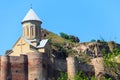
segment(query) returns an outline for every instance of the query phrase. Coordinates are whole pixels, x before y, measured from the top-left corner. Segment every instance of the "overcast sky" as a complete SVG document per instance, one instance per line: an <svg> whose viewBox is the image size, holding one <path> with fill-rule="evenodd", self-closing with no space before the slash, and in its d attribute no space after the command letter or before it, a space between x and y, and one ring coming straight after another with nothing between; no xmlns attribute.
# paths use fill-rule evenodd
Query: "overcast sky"
<svg viewBox="0 0 120 80"><path fill-rule="evenodd" d="M117 42L120 43L120 0L1 0L0 5L0 37L0 43L1 45L0 50L0 54L3 55L6 50L11 49L12 49L12 47L21 35L22 33L22 27L21 22L24 17L29 10L31 6L30 5L32 4L33 9L42 21L43 22L42 27L57 34L58 34L61 32L67 33L68 34L75 35L79 37L81 42L87 42L92 40L93 39L99 39L104 38L104 40L108 41L112 41L112 40Z"/></svg>

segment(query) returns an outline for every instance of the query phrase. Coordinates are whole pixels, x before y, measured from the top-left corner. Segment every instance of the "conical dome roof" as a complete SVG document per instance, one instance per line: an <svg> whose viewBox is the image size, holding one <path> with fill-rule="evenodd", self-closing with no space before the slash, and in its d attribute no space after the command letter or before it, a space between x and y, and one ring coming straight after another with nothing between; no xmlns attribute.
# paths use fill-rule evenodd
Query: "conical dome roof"
<svg viewBox="0 0 120 80"><path fill-rule="evenodd" d="M34 20L39 21L40 21L39 17L37 15L32 8L31 8L26 15L22 21L22 23L26 21Z"/></svg>

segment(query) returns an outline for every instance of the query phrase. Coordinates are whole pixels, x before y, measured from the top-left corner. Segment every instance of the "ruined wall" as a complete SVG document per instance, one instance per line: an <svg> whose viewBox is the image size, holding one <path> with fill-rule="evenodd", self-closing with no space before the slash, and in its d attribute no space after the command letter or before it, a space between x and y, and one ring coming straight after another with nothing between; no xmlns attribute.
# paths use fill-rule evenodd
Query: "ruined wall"
<svg viewBox="0 0 120 80"><path fill-rule="evenodd" d="M78 69L76 70L81 71L87 74L94 75L94 70L95 72L94 67L95 66L88 64L82 63L78 63Z"/></svg>
<svg viewBox="0 0 120 80"><path fill-rule="evenodd" d="M73 78L74 76L77 72L78 71L83 71L84 73L89 75L90 76L95 74L94 71L95 73L94 66L90 64L88 64L77 62L79 61L75 58L73 57L69 57L65 60L66 59L54 59L53 67L54 73L53 71L54 77L56 80L60 75L61 70L63 72L67 72L68 74L69 79Z"/></svg>
<svg viewBox="0 0 120 80"><path fill-rule="evenodd" d="M54 64L54 69L66 72L67 70L67 63L65 59L55 59Z"/></svg>
<svg viewBox="0 0 120 80"><path fill-rule="evenodd" d="M91 60L92 64L93 64L95 71L95 76L99 78L100 77L104 75L105 73L105 69L103 61L103 58L101 57L97 57L99 58L95 58Z"/></svg>
<svg viewBox="0 0 120 80"><path fill-rule="evenodd" d="M68 57L67 60L67 70L68 76L68 80L72 80L77 72L77 68L76 59L75 57Z"/></svg>

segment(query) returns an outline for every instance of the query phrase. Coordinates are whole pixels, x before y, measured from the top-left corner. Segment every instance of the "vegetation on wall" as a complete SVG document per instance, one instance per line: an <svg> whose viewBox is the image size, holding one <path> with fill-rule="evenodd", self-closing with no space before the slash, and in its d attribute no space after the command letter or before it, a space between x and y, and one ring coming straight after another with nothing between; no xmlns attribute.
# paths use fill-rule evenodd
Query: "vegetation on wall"
<svg viewBox="0 0 120 80"><path fill-rule="evenodd" d="M120 80L120 66L119 68L120 64L120 60L119 62L120 58L120 52L118 48L115 48L112 53L104 54L103 59L104 57L104 62L106 73L108 76L112 78L112 80Z"/></svg>
<svg viewBox="0 0 120 80"><path fill-rule="evenodd" d="M93 75L88 75L81 71L79 71L74 77L72 80L99 80ZM61 74L59 78L56 80L67 80L68 79L67 74L68 73L65 73L61 72ZM102 77L101 80L113 80L113 79L105 77Z"/></svg>

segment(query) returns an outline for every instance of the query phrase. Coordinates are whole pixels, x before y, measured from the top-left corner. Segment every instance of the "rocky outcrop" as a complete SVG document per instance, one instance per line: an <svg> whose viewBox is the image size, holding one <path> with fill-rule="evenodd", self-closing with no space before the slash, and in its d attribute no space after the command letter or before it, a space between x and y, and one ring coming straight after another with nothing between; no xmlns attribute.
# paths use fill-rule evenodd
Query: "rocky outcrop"
<svg viewBox="0 0 120 80"><path fill-rule="evenodd" d="M73 50L77 51L79 53L84 53L93 57L102 57L104 53L109 53L113 52L115 48L116 48L120 49L120 45L112 41L110 42L87 42L78 44L76 47L73 47Z"/></svg>

